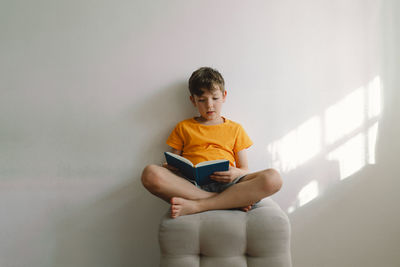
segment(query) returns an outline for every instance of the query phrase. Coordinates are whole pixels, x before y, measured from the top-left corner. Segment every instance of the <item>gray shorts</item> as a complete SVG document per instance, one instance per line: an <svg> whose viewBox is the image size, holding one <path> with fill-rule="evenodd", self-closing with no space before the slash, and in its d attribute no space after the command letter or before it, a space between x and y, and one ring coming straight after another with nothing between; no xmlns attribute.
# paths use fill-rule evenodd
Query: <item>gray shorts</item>
<svg viewBox="0 0 400 267"><path fill-rule="evenodd" d="M240 176L231 182L229 183L222 183L216 182L200 186L193 180L183 177L197 187L203 190L210 192L214 192L219 193L225 190L231 186L237 183L243 178L247 175L243 175L241 176Z"/></svg>

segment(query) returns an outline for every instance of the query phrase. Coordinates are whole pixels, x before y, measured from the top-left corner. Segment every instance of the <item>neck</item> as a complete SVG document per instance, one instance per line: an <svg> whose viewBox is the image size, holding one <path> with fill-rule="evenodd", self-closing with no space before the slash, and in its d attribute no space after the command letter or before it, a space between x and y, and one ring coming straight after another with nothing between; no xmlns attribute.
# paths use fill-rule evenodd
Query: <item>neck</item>
<svg viewBox="0 0 400 267"><path fill-rule="evenodd" d="M225 120L224 119L222 116L214 120L210 121L207 120L200 116L201 117L196 117L195 120L201 124L206 125L216 125L224 123Z"/></svg>

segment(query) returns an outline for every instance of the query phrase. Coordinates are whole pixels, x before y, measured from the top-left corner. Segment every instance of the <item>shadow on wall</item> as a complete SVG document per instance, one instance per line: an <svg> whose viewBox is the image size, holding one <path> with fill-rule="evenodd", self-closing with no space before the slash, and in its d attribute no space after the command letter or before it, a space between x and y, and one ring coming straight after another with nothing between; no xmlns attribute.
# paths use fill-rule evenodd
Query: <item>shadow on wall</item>
<svg viewBox="0 0 400 267"><path fill-rule="evenodd" d="M267 149L271 159L270 165L280 171L287 182L283 193L276 196L283 209L290 213L322 194L332 185L351 176L369 164L375 164L375 148L381 110L382 101L381 97L382 93L380 77L376 76L364 86L353 91L341 100L312 117L284 136L268 145Z"/></svg>
<svg viewBox="0 0 400 267"><path fill-rule="evenodd" d="M134 266L155 266L159 265L158 229L159 221L169 207L166 203L151 194L142 186L140 177L142 169L149 164L158 164L164 160L163 151L168 148L165 142L170 132L178 121L193 115L193 108L189 102L186 82L179 82L161 90L156 90L147 94L147 98L141 99L124 115L132 119L132 123L137 130L132 134L132 138L136 138L139 146L134 148L136 157L134 163L137 171L129 182L100 199L74 212L65 215L65 219L61 220L56 226L56 246L53 266L119 266L123 267ZM138 259L146 259L146 262L138 262Z"/></svg>
<svg viewBox="0 0 400 267"><path fill-rule="evenodd" d="M137 148L141 151L140 154L146 155L146 159L141 159L142 166L152 163L159 164L163 159L164 161L162 152L167 149L166 140L176 123L193 115L194 109L189 99L189 94L186 81L182 81L171 85L161 90L156 90L147 94L147 97L143 98L136 102L132 109L127 112L127 116L132 119L132 123L139 132L133 133L134 138L139 138L141 146Z"/></svg>

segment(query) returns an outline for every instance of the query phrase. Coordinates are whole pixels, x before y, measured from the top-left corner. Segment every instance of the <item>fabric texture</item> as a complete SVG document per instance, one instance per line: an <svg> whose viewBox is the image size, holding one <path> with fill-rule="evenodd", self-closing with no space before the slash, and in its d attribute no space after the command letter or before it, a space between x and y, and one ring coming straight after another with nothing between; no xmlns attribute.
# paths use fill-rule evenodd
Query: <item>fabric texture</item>
<svg viewBox="0 0 400 267"><path fill-rule="evenodd" d="M161 219L159 230L159 241L161 253L160 267L206 267L210 266L227 267L291 267L290 238L290 224L287 216L273 200L266 198L256 205L251 211L247 212L236 210L217 210L183 216L171 220L169 212Z"/></svg>
<svg viewBox="0 0 400 267"><path fill-rule="evenodd" d="M196 183L196 181L182 177L183 178L187 180L197 187L201 189L209 192L213 192L220 193L228 188L233 185L237 183L243 178L247 175L242 175L232 181L233 182L227 183L222 183L216 182L208 184L203 185L201 186Z"/></svg>
<svg viewBox="0 0 400 267"><path fill-rule="evenodd" d="M197 122L195 118L189 119L179 122L171 133L166 142L172 148L183 151L182 156L188 159L195 165L198 163L205 161L225 159L229 160L231 166L235 166L235 153L236 153L251 146L253 143L241 125L223 117L224 123L216 125L204 125Z"/></svg>

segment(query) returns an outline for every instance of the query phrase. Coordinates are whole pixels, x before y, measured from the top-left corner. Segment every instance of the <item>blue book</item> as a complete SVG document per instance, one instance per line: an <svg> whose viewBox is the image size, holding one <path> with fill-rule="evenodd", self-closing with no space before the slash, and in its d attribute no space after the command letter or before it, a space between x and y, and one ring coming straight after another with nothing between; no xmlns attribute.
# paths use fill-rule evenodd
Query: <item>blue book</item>
<svg viewBox="0 0 400 267"><path fill-rule="evenodd" d="M196 181L197 185L202 185L217 182L209 177L209 176L215 172L221 171L225 171L229 170L229 161L225 159L223 160L219 160L207 161L199 163L195 165L187 159L179 155L169 152L165 152L166 161L170 165L178 168L181 173L187 178Z"/></svg>

